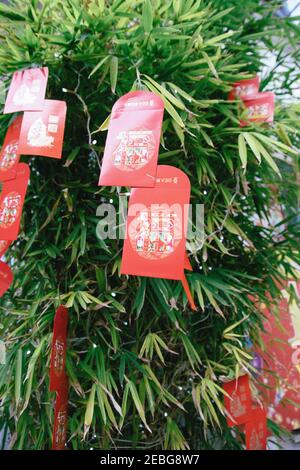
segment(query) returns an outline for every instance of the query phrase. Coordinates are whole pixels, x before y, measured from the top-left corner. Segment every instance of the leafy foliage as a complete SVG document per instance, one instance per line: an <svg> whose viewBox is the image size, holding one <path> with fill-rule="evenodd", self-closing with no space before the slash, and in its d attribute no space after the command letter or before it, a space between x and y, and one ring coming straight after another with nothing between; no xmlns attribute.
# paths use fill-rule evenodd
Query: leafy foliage
<svg viewBox="0 0 300 470"><path fill-rule="evenodd" d="M246 347L246 338L258 339L263 320L258 304L276 302L280 295L280 284L289 276L296 276L290 260L299 264L298 188L299 160L295 149L299 142L299 106L285 103L285 97L291 97L297 74L299 27L291 18L283 19L275 14L281 2L182 0L16 0L8 6L0 4L0 73L7 89L13 71L25 67L47 65L50 70L47 98L67 100L68 111L62 162L40 157L22 157L31 167L31 181L24 208L20 236L8 253L16 278L12 289L1 299L0 324L7 351L7 364L0 367L1 423L9 423L14 449L44 449L50 446L53 421L53 395L49 391L48 373L54 309L62 302L70 308L70 320L67 369L71 382L68 433L68 447L75 449L97 448L192 449L223 447L234 450L241 446L227 427L223 410L221 376L233 377L243 370L251 371L251 355ZM188 275L199 309L196 313L191 312L181 286L173 281L119 276L122 241L97 239L97 207L102 201L118 203L119 188L98 188L97 183L111 107L117 98L130 90L146 88L160 95L166 103L159 162L177 166L187 173L192 183L192 204L205 204L205 236L201 243L197 240L190 241L188 247L194 272ZM233 81L261 73L266 55L272 50L276 55L276 67L263 76L262 87L277 92L275 125L238 128L237 103L225 100ZM267 228L257 223L261 218L269 218L274 199L279 201L289 218L275 227L270 224ZM1 115L2 135L12 118Z"/></svg>

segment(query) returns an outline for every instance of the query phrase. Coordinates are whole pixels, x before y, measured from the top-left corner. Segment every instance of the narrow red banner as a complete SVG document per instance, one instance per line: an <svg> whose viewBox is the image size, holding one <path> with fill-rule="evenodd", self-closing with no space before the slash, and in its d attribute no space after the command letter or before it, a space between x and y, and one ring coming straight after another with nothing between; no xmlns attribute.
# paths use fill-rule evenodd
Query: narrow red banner
<svg viewBox="0 0 300 470"><path fill-rule="evenodd" d="M266 450L267 440L267 421L266 410L263 408L256 408L251 410L251 419L245 423L246 447L247 450Z"/></svg>
<svg viewBox="0 0 300 470"><path fill-rule="evenodd" d="M19 163L16 177L15 179L4 182L2 187L2 191L0 195L0 240L8 240L12 241L16 239L18 235L22 210L30 175L30 170L28 165L24 163Z"/></svg>
<svg viewBox="0 0 300 470"><path fill-rule="evenodd" d="M57 391L64 387L65 373L66 350L67 342L68 311L66 307L60 305L57 310L54 318L54 322L52 343L52 347L50 363L50 391Z"/></svg>
<svg viewBox="0 0 300 470"><path fill-rule="evenodd" d="M10 267L5 263L1 261L0 262L0 298L8 290L11 285L13 281L13 275Z"/></svg>
<svg viewBox="0 0 300 470"><path fill-rule="evenodd" d="M43 104L47 85L48 75L48 70L47 66L42 68L33 68L14 72L8 93L4 109L4 114L17 112L20 111L37 111L43 109Z"/></svg>
<svg viewBox="0 0 300 470"><path fill-rule="evenodd" d="M24 113L19 142L19 150L22 155L37 155L60 159L62 155L62 150L64 133L67 107L65 101L51 100L44 100L44 104L41 111L30 111Z"/></svg>
<svg viewBox="0 0 300 470"><path fill-rule="evenodd" d="M161 98L152 92L146 91L136 91L125 94L113 105L109 126L99 182L99 185L116 186L143 187L154 187L163 116L164 110L164 104Z"/></svg>
<svg viewBox="0 0 300 470"><path fill-rule="evenodd" d="M19 149L19 139L22 121L22 115L18 115L8 128L4 141L0 154L0 181L4 181L16 178L16 175L20 156Z"/></svg>
<svg viewBox="0 0 300 470"><path fill-rule="evenodd" d="M54 414L54 422L52 442L52 450L63 450L65 449L67 429L68 409L68 380L66 376L65 376L62 382L63 386L60 390L56 392L56 398Z"/></svg>
<svg viewBox="0 0 300 470"><path fill-rule="evenodd" d="M228 425L231 427L237 425L243 424L248 421L251 417L252 412L251 407L252 400L251 399L251 393L249 383L249 379L248 375L244 375L237 378L239 379L228 382L223 383L223 388L229 396L224 395L224 402L225 408L228 413L226 417Z"/></svg>

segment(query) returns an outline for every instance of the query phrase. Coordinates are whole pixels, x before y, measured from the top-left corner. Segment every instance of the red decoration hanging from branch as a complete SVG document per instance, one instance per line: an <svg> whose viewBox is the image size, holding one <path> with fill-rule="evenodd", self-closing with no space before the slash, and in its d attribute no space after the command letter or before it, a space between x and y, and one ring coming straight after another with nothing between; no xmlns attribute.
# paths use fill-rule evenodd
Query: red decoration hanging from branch
<svg viewBox="0 0 300 470"><path fill-rule="evenodd" d="M146 91L136 91L125 94L113 105L100 176L99 185L116 186L145 187L154 187L160 141L162 122L164 110L164 104L161 98L152 92Z"/></svg>
<svg viewBox="0 0 300 470"><path fill-rule="evenodd" d="M23 204L29 180L30 172L29 166L24 163L20 163L18 166L16 178L3 183L2 191L0 197L0 240L15 240L18 236Z"/></svg>
<svg viewBox="0 0 300 470"><path fill-rule="evenodd" d="M19 138L21 129L22 119L22 115L18 115L16 119L12 122L8 128L4 141L0 154L0 181L5 181L13 179L16 177L18 165L20 157L19 146Z"/></svg>
<svg viewBox="0 0 300 470"><path fill-rule="evenodd" d="M66 114L67 107L65 101L49 100L44 100L42 111L26 112L24 113L20 137L19 150L22 155L36 155L50 157L60 159L62 155L62 151Z"/></svg>
<svg viewBox="0 0 300 470"><path fill-rule="evenodd" d="M43 108L48 77L48 70L47 66L42 68L37 68L22 70L14 72L8 93L4 109L4 114L22 111L35 111L42 110Z"/></svg>

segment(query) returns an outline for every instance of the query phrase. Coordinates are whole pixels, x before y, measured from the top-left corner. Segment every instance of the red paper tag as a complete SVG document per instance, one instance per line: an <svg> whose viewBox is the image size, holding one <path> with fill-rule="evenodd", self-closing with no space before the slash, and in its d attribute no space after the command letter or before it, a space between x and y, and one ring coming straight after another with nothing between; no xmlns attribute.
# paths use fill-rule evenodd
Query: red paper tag
<svg viewBox="0 0 300 470"><path fill-rule="evenodd" d="M251 419L245 424L246 446L246 450L266 450L267 440L267 423L266 410L263 408L256 408L251 411Z"/></svg>
<svg viewBox="0 0 300 470"><path fill-rule="evenodd" d="M20 155L18 147L19 147L19 139L22 121L22 115L18 115L17 117L9 127L6 134L2 148L0 154L0 181L4 181L16 178L16 176Z"/></svg>
<svg viewBox="0 0 300 470"><path fill-rule="evenodd" d="M250 122L273 122L274 114L274 105L275 97L274 93L270 92L265 92L263 93L258 93L255 95L244 99L244 105L243 118L240 122L240 126L243 127L249 125Z"/></svg>
<svg viewBox="0 0 300 470"><path fill-rule="evenodd" d="M9 247L11 245L12 241L8 240L0 240L0 259L3 256Z"/></svg>
<svg viewBox="0 0 300 470"><path fill-rule="evenodd" d="M11 270L9 266L5 263L0 261L0 297L8 290L11 285L13 281L13 275Z"/></svg>
<svg viewBox="0 0 300 470"><path fill-rule="evenodd" d="M0 195L0 240L15 240L18 236L23 204L29 180L30 172L29 166L24 163L19 163L16 177L15 179L4 182L2 187L2 191Z"/></svg>
<svg viewBox="0 0 300 470"><path fill-rule="evenodd" d="M59 306L56 312L54 319L54 323L52 343L52 347L50 365L50 390L55 391L60 390L64 384L63 383L65 376L66 347L67 337L68 315L68 310L63 306Z"/></svg>
<svg viewBox="0 0 300 470"><path fill-rule="evenodd" d="M64 101L50 100L44 100L44 106L42 111L26 112L24 113L20 136L19 147L20 154L27 155L38 155L60 159L62 155L62 151L66 114L66 104Z"/></svg>
<svg viewBox="0 0 300 470"><path fill-rule="evenodd" d="M100 176L99 185L115 186L154 187L163 116L164 110L164 104L161 98L155 94L148 91L135 91L126 94L115 103L112 110Z"/></svg>
<svg viewBox="0 0 300 470"><path fill-rule="evenodd" d="M68 381L66 375L63 382L64 386L56 393L56 399L54 417L54 425L52 443L52 450L65 450L67 428L68 410Z"/></svg>
<svg viewBox="0 0 300 470"><path fill-rule="evenodd" d="M18 71L13 74L12 81L8 93L3 114L18 112L19 111L35 111L42 110L44 101L48 77L48 70L47 66L42 68L36 68Z"/></svg>
<svg viewBox="0 0 300 470"><path fill-rule="evenodd" d="M182 280L184 272L186 236L187 229L189 200L190 196L190 183L188 177L180 170L174 167L165 165L158 165L157 170L156 184L155 188L141 188L133 189L130 196L126 229L126 238L124 244L121 269L121 274L128 274L161 278Z"/></svg>
<svg viewBox="0 0 300 470"><path fill-rule="evenodd" d="M256 94L259 90L260 78L257 76L250 79L243 80L233 83L233 87L228 96L229 101L230 100L234 100L238 98L244 99L246 97Z"/></svg>
<svg viewBox="0 0 300 470"><path fill-rule="evenodd" d="M249 383L249 379L248 375L244 375L235 380L223 384L224 390L230 395L229 399L225 394L224 399L225 408L230 415L226 418L229 426L233 426L242 424L251 418L251 395Z"/></svg>

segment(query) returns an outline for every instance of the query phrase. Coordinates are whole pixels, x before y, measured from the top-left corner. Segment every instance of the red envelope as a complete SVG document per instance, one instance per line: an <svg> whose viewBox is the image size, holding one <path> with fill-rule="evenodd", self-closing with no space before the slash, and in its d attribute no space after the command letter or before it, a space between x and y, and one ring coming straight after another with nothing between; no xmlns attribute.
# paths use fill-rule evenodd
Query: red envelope
<svg viewBox="0 0 300 470"><path fill-rule="evenodd" d="M164 104L161 98L152 92L146 91L136 91L125 94L113 105L110 121L99 182L99 185L116 186L143 187L154 187L163 116L164 110Z"/></svg>
<svg viewBox="0 0 300 470"><path fill-rule="evenodd" d="M52 341L52 347L50 365L50 391L57 391L64 387L65 373L66 349L67 337L68 315L68 310L63 306L59 306L56 312L54 320L53 336Z"/></svg>
<svg viewBox="0 0 300 470"><path fill-rule="evenodd" d="M56 393L56 399L54 415L54 423L52 443L52 450L64 450L65 448L67 428L68 410L68 380L66 376L63 382L64 386Z"/></svg>
<svg viewBox="0 0 300 470"><path fill-rule="evenodd" d="M18 236L23 204L29 180L30 172L29 166L24 163L19 163L16 177L15 179L4 182L2 187L2 191L0 195L0 240L15 240Z"/></svg>
<svg viewBox="0 0 300 470"><path fill-rule="evenodd" d="M48 77L48 70L47 66L42 68L36 68L17 71L13 74L12 80L7 97L4 110L4 114L17 112L20 111L35 111L42 110L44 101Z"/></svg>
<svg viewBox="0 0 300 470"><path fill-rule="evenodd" d="M0 259L3 256L9 247L11 245L12 241L8 240L0 240Z"/></svg>
<svg viewBox="0 0 300 470"><path fill-rule="evenodd" d="M16 176L20 155L18 147L19 147L19 139L22 121L22 115L18 115L11 125L9 127L6 134L2 148L0 154L0 181L4 181L16 178Z"/></svg>
<svg viewBox="0 0 300 470"><path fill-rule="evenodd" d="M42 111L29 111L24 113L20 136L19 147L20 154L27 155L38 155L60 159L62 155L62 151L66 114L66 104L64 101L50 100L44 100L44 106Z"/></svg>
<svg viewBox="0 0 300 470"><path fill-rule="evenodd" d="M155 189L149 188L134 188L131 193L128 210L128 217L126 227L126 235L123 252L121 269L121 273L135 275L182 280L184 272L186 235L188 218L188 211L190 195L190 183L188 177L180 170L174 167L165 165L158 165L157 170L156 184Z"/></svg>
<svg viewBox="0 0 300 470"><path fill-rule="evenodd" d="M5 263L0 261L0 297L8 290L11 285L13 281L13 275L11 270L9 266Z"/></svg>
<svg viewBox="0 0 300 470"><path fill-rule="evenodd" d="M251 395L249 383L249 379L248 375L244 375L235 380L230 381L223 384L223 389L229 394L231 398L228 398L225 394L224 399L225 408L230 415L226 417L228 426L232 427L233 426L243 424L251 418L252 411L251 410Z"/></svg>
<svg viewBox="0 0 300 470"><path fill-rule="evenodd" d="M244 111L243 118L240 122L240 127L248 126L250 122L273 122L274 114L274 105L275 97L274 93L270 92L262 92L250 97L243 98L245 110Z"/></svg>
<svg viewBox="0 0 300 470"><path fill-rule="evenodd" d="M257 76L250 79L243 80L233 83L233 87L228 96L228 100L234 100L238 98L244 99L245 98L252 95L256 94L259 90L260 78Z"/></svg>
<svg viewBox="0 0 300 470"><path fill-rule="evenodd" d="M267 440L267 421L266 410L263 408L256 408L251 411L251 420L245 423L246 446L246 450L266 450Z"/></svg>

